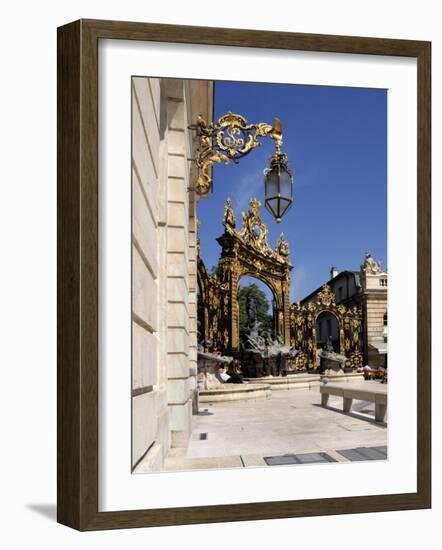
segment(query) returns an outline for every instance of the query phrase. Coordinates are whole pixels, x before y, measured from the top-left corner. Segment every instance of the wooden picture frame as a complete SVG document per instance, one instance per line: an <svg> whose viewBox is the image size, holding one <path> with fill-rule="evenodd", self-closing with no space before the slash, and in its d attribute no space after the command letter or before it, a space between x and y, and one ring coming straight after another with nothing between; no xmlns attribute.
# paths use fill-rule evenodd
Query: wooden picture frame
<svg viewBox="0 0 442 550"><path fill-rule="evenodd" d="M430 190L431 46L430 42L387 39L167 25L112 21L80 20L58 28L58 461L58 522L80 530L90 530L250 520L426 508L431 507L431 404L430 351L431 341ZM412 57L417 59L418 83L418 172L418 194L417 198L418 230L417 262L418 266L417 342L418 366L417 389L417 492L413 493L269 502L254 502L242 504L105 512L98 512L98 179L98 43L99 39L115 39L261 48L276 48L283 50Z"/></svg>

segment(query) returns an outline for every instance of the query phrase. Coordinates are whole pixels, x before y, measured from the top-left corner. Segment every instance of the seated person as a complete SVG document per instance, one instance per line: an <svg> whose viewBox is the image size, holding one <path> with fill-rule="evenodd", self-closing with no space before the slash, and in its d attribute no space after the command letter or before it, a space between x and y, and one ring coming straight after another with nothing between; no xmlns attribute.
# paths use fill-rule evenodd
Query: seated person
<svg viewBox="0 0 442 550"><path fill-rule="evenodd" d="M239 375L232 372L228 373L226 367L221 366L218 371L218 375L220 379L223 383L229 383L238 384L243 383L242 379Z"/></svg>

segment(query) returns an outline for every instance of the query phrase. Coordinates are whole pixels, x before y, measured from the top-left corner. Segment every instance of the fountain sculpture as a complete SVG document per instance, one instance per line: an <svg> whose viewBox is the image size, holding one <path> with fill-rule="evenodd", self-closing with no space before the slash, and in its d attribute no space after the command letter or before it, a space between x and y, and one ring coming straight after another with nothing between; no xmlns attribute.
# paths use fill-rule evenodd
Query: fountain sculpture
<svg viewBox="0 0 442 550"><path fill-rule="evenodd" d="M324 374L343 373L343 369L345 365L348 360L346 356L336 353L334 350L331 337L329 336L325 345L323 349L318 350L317 355L319 360L320 372Z"/></svg>
<svg viewBox="0 0 442 550"><path fill-rule="evenodd" d="M222 366L227 366L233 361L233 357L215 354L207 351L211 344L212 343L201 339L201 334L199 330L200 323L198 321L198 330L197 334L198 338L197 357L198 363L197 386L198 391L205 390L211 390L221 388L223 383L219 376L218 370Z"/></svg>
<svg viewBox="0 0 442 550"><path fill-rule="evenodd" d="M249 295L247 302L247 324L240 326L241 352L241 366L243 374L247 377L254 378L259 378L265 376L283 376L292 370L292 364L299 351L289 346L283 344L280 335L271 333L273 332L263 329L257 318L257 310L255 298Z"/></svg>

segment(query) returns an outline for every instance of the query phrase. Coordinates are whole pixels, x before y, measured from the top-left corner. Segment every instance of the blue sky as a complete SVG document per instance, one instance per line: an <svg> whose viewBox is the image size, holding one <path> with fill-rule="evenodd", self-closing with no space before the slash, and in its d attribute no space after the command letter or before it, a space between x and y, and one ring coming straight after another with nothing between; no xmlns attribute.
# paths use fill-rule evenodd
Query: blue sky
<svg viewBox="0 0 442 550"><path fill-rule="evenodd" d="M215 83L215 119L229 111L241 114L250 122L272 122L275 115L281 119L283 127L283 151L289 156L289 165L294 174L294 203L279 225L262 206L262 217L268 228L270 245L274 246L279 235L283 231L289 243L293 266L291 300L297 301L329 279L330 266L334 265L340 270L358 270L367 250L387 268L387 90L373 89L228 82ZM254 196L264 204L263 170L275 148L270 138L264 138L261 146L235 164L215 166L213 194L198 203L198 217L200 221L201 254L208 270L219 261L220 247L215 240L223 231L222 220L223 206L227 196L231 196L238 226L241 220L241 211L248 208L248 200Z"/></svg>

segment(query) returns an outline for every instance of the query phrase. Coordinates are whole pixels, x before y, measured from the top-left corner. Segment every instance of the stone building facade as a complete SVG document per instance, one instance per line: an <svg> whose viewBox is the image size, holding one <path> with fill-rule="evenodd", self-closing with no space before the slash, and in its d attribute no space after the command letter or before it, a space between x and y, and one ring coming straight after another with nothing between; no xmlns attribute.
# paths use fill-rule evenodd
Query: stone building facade
<svg viewBox="0 0 442 550"><path fill-rule="evenodd" d="M197 374L196 309L196 198L192 185L194 178L192 162L196 146L194 135L188 128L199 114L211 122L213 107L213 84L209 81L190 81L137 77L132 79L132 194L133 198L132 271L132 435L132 467L137 472L161 470L165 456L171 447L186 446L190 435Z"/></svg>
<svg viewBox="0 0 442 550"><path fill-rule="evenodd" d="M333 266L330 271L330 278L326 283L331 289L336 299L336 304L342 304L349 308L356 306L361 308L363 320L363 345L364 365L369 365L375 367L387 365L388 315L388 273L382 269L380 263L372 258L371 254L367 253L359 271L339 271ZM324 313L318 321L317 331L318 347L322 346L330 335L336 351L340 351L338 345L338 332L337 324L331 314ZM316 300L318 295L322 288L322 285L299 302L302 306Z"/></svg>

